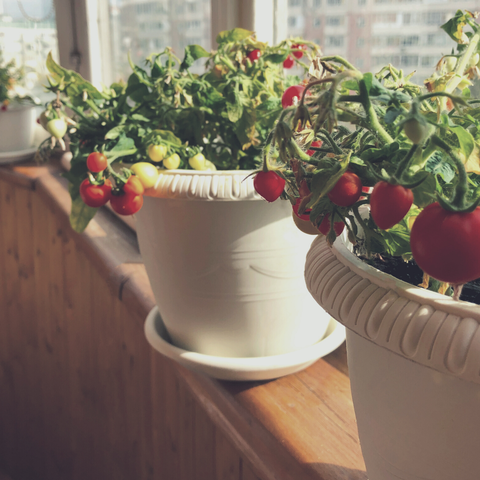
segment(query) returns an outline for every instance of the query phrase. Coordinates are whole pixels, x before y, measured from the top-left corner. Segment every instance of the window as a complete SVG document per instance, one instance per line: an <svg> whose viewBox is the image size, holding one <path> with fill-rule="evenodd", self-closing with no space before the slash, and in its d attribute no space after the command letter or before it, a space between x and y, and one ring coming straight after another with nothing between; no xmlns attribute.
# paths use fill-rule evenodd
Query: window
<svg viewBox="0 0 480 480"><path fill-rule="evenodd" d="M400 58L400 66L403 67L417 67L419 62L419 58L418 55L402 55Z"/></svg>
<svg viewBox="0 0 480 480"><path fill-rule="evenodd" d="M343 1L344 0L327 0L327 5L334 6L338 6L342 5Z"/></svg>
<svg viewBox="0 0 480 480"><path fill-rule="evenodd" d="M383 23L387 24L392 23L396 23L397 19L397 15L394 13L384 13L380 14L375 14L373 18L374 23L379 24Z"/></svg>
<svg viewBox="0 0 480 480"><path fill-rule="evenodd" d="M355 66L359 69L362 69L364 65L364 60L361 58L357 58L355 62Z"/></svg>
<svg viewBox="0 0 480 480"><path fill-rule="evenodd" d="M437 57L429 56L423 56L421 59L421 66L424 67L434 67L438 61L439 60Z"/></svg>
<svg viewBox="0 0 480 480"><path fill-rule="evenodd" d="M288 17L288 26L291 27L295 27L297 24L297 18L295 16L292 16Z"/></svg>
<svg viewBox="0 0 480 480"><path fill-rule="evenodd" d="M365 18L363 17L358 17L356 22L358 27L364 27L365 23Z"/></svg>
<svg viewBox="0 0 480 480"><path fill-rule="evenodd" d="M313 22L313 26L316 28L320 27L321 25L321 19L317 17L318 18L314 18Z"/></svg>
<svg viewBox="0 0 480 480"><path fill-rule="evenodd" d="M344 42L344 36L340 35L335 35L337 36L327 36L325 39L325 46L332 47L339 47L343 46Z"/></svg>
<svg viewBox="0 0 480 480"><path fill-rule="evenodd" d="M170 45L178 57L183 58L183 51L186 46L194 43L202 46L207 49L211 49L211 30L210 26L211 12L210 0L177 0L173 2L166 0L149 1L141 2L110 0L97 0L107 7L110 15L107 26L109 30L110 42L112 51L110 55L106 55L111 61L111 81L126 80L130 74L131 70L128 61L129 53L133 62L138 65L142 65L146 57L153 53L159 53Z"/></svg>
<svg viewBox="0 0 480 480"><path fill-rule="evenodd" d="M412 35L414 36L406 36L402 38L401 37L400 45L405 46L411 46L418 45L419 43L419 37L416 35Z"/></svg>
<svg viewBox="0 0 480 480"><path fill-rule="evenodd" d="M313 0L313 6L314 8L322 6L321 5L321 0Z"/></svg>
<svg viewBox="0 0 480 480"><path fill-rule="evenodd" d="M366 0L358 0L358 5L361 6L366 5Z"/></svg>
<svg viewBox="0 0 480 480"><path fill-rule="evenodd" d="M357 39L356 44L357 47L363 47L365 43L365 41L363 37L361 37Z"/></svg>
<svg viewBox="0 0 480 480"><path fill-rule="evenodd" d="M46 79L47 71L45 64L45 60L50 50L55 60L59 61L57 36L54 6L50 0L37 0L33 2L18 2L14 0L2 0L0 11L0 50L5 61L15 60L16 67L22 67L24 71L24 77L21 85L43 102L50 100L52 95L44 90L43 85L47 83Z"/></svg>
<svg viewBox="0 0 480 480"><path fill-rule="evenodd" d="M289 5L290 7L301 6L302 2L302 0L289 0Z"/></svg>
<svg viewBox="0 0 480 480"><path fill-rule="evenodd" d="M344 17L338 16L329 16L327 17L326 18L326 25L331 26L338 26L343 25L344 19Z"/></svg>

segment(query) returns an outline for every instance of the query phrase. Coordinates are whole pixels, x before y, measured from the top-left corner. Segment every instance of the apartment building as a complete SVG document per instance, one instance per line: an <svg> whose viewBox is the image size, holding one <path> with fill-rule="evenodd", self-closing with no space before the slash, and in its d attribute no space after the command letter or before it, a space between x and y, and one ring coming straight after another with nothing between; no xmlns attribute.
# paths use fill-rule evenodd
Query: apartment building
<svg viewBox="0 0 480 480"><path fill-rule="evenodd" d="M416 71L414 79L422 79L428 76L441 56L450 52L455 43L438 27L451 17L458 8L474 11L480 9L480 2L466 0L466 2L434 0L288 0L288 33L292 36L302 36L319 44L325 54L338 54L344 56L362 71L376 71L386 64L390 63L406 72Z"/></svg>

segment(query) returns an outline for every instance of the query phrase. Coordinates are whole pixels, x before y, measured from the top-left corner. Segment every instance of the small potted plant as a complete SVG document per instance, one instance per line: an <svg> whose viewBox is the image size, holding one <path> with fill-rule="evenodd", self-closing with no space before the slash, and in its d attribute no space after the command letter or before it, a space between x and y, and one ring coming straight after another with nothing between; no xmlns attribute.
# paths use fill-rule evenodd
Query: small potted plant
<svg viewBox="0 0 480 480"><path fill-rule="evenodd" d="M41 145L39 153L48 159L53 147L67 134L72 155L71 168L66 174L72 199L71 225L81 233L101 205L108 203L120 215L136 214L136 228L141 251L162 319L174 344L189 351L219 357L261 357L292 352L314 344L322 338L331 318L316 305L306 289L303 277L303 262L310 243L290 222L289 202L270 204L255 192L250 174L261 164L262 147L282 106L282 94L287 87L300 83L301 79L284 74L296 63L305 67L319 50L314 44L296 39L272 46L258 41L252 32L236 29L218 34L218 50L208 52L198 45L187 46L183 61L169 48L146 59L145 68L133 64L127 84L115 83L100 92L76 73L63 68L48 58L50 90L58 95L41 117L52 136ZM193 61L206 59L205 74L195 74L190 71ZM71 118L66 115L66 107L74 113Z"/></svg>
<svg viewBox="0 0 480 480"><path fill-rule="evenodd" d="M26 90L21 85L23 74L22 69L16 67L15 59L8 62L3 61L3 56L0 52L0 147L0 153L8 152L13 154L33 148L33 144L36 121L36 105L38 101L27 94Z"/></svg>
<svg viewBox="0 0 480 480"><path fill-rule="evenodd" d="M471 97L470 85L478 75L480 31L472 13L459 11L442 28L458 46L440 59L435 72L420 86L414 85L404 73L389 64L375 74L360 72L345 59L335 56L315 58L311 71L317 74L304 88L299 103L282 111L266 144L263 166L257 175L275 174L287 185L277 196L290 199L296 223L317 236L307 257L305 274L308 288L318 303L347 328L347 349L352 391L361 443L370 480L479 478L480 459L474 445L480 444L478 400L480 396L480 298L477 285L480 274L480 169L479 164L480 100Z"/></svg>

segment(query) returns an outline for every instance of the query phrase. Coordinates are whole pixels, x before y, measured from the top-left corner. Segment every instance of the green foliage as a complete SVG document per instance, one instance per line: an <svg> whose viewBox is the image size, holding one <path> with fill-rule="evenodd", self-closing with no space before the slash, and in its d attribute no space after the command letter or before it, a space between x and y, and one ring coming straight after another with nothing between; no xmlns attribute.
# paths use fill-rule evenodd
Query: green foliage
<svg viewBox="0 0 480 480"><path fill-rule="evenodd" d="M333 214L347 224L349 239L360 246L367 256L374 254L411 257L410 229L416 216L431 203L439 200L443 207L455 212L471 211L480 201L480 101L471 97L470 89L465 87L474 76L479 77L480 31L470 12L459 12L441 28L458 43L457 52L447 56L455 58L456 62L447 62L445 57L440 60L433 75L425 81L426 88L411 83L412 74L407 75L389 64L376 73L361 73L346 60L338 56L320 57L315 63L323 66L324 71L306 85L309 93L297 107L282 112L279 116L273 133L265 151L276 153L276 158L265 155L264 168L272 162L287 182L286 192L293 204L301 196L303 206L311 207L310 222L317 226L327 214ZM360 210L370 203L370 193L366 193L348 207L338 207L327 196L347 169L359 176L363 186L371 187L381 180L412 190L414 200L409 212L392 227L383 230L377 226L370 214L360 215ZM314 140L324 142L312 156L305 154ZM326 241L334 241L329 234Z"/></svg>
<svg viewBox="0 0 480 480"><path fill-rule="evenodd" d="M44 115L46 120L65 116L68 108L73 112L72 120L76 123L68 132L73 159L73 170L68 174L73 202L72 223L78 228L84 227L86 221L95 212L83 209L75 202L79 184L87 175L86 168L80 168L90 152L103 151L109 160L108 175L115 181L114 164L148 161L147 150L150 145L165 145L168 155L179 154L182 168L189 168L188 158L196 152L202 152L219 170L254 169L261 163L262 146L274 125L276 117L281 110L281 97L286 86L299 81L297 77L290 79L285 76L282 62L291 51L292 45L300 41L309 47L303 57L310 60L316 56L318 48L312 43L293 38L273 47L257 40L252 32L239 28L218 34L218 49L209 53L199 45L187 45L182 60L175 56L171 48L148 56L143 67L130 62L132 72L126 83L115 83L100 90L73 71L63 68L49 54L46 64L50 73L48 89L57 94L57 99L48 106ZM200 75L189 70L195 62L205 58L205 72ZM260 58L252 63L247 55L256 48L262 52ZM50 145L47 141L42 147L41 156L48 157ZM298 61L306 69L308 65Z"/></svg>

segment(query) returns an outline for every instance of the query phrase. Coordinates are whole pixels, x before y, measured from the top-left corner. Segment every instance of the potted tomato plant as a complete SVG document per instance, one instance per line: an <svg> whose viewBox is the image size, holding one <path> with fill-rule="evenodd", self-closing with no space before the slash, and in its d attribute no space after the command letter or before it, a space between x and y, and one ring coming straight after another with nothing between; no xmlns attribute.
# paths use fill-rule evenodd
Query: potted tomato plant
<svg viewBox="0 0 480 480"><path fill-rule="evenodd" d="M458 47L440 59L435 72L419 87L391 64L374 74L361 72L340 56L321 57L315 60L316 77L305 86L299 104L283 110L267 143L261 175L277 175L287 184L281 195L290 199L296 224L317 235L307 257L305 274L308 288L319 304L347 328L347 349L353 398L358 424L360 440L370 480L425 479L478 479L480 459L474 446L480 443L478 399L480 395L480 298L477 285L480 274L480 169L479 164L480 100L473 98L469 87L478 75L480 29L472 13L459 11L442 28Z"/></svg>
<svg viewBox="0 0 480 480"><path fill-rule="evenodd" d="M5 62L0 52L0 155L10 153L14 155L32 148L34 140L34 133L36 122L36 105L38 101L29 95L25 89L21 86L23 75L22 69L16 67L15 59Z"/></svg>
<svg viewBox="0 0 480 480"><path fill-rule="evenodd" d="M261 357L283 355L315 344L322 339L330 322L330 317L315 304L305 287L302 264L311 241L300 234L290 222L289 202L270 204L255 191L251 174L261 164L261 148L280 110L284 90L291 85L300 83L300 79L285 74L293 64L283 63L292 56L299 65L306 65L317 53L316 45L294 39L273 47L258 41L252 32L236 29L218 34L218 50L208 52L198 45L189 45L181 61L170 48L146 58L146 68L131 64L132 72L127 84L115 83L101 92L74 72L65 69L48 58L50 90L57 94L56 100L49 104L42 118L54 141L62 139L67 131L72 158L70 171L64 175L69 180L72 199L71 224L79 232L84 229L99 207L108 203L120 215L136 214L136 227L140 248L163 322L173 343L188 351L216 357ZM206 61L205 73L192 74L190 66L201 58ZM48 139L38 150L47 159L53 145ZM278 185L272 187L266 180L264 190L275 193ZM66 107L74 114L66 116Z"/></svg>

